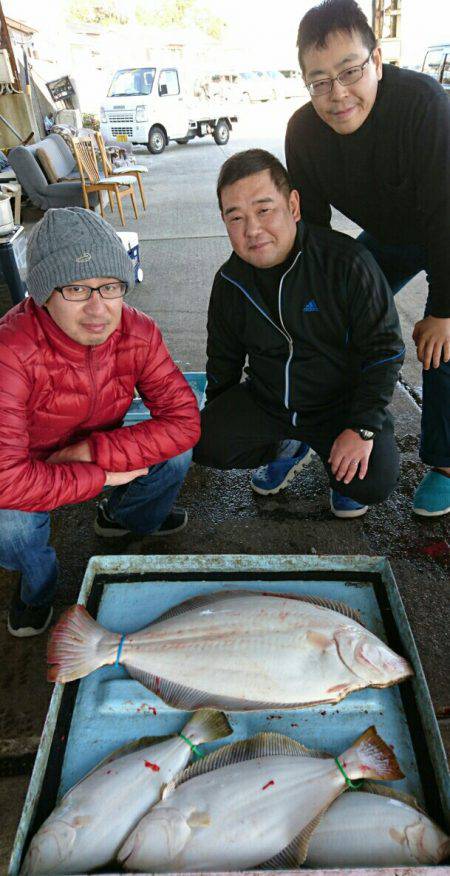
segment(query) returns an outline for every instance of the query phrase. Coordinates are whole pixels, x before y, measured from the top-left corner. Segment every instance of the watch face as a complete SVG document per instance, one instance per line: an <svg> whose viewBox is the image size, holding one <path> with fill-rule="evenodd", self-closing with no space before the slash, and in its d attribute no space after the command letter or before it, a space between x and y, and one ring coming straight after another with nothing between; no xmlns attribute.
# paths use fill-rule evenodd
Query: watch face
<svg viewBox="0 0 450 876"><path fill-rule="evenodd" d="M365 440L370 440L372 439L374 435L373 431L372 431L365 429L360 429L359 432L360 436Z"/></svg>

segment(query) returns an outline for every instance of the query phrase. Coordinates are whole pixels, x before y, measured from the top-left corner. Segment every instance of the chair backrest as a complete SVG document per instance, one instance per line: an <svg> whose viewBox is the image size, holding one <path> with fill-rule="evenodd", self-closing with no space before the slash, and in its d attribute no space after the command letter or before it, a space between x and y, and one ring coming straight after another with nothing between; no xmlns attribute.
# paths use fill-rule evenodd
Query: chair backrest
<svg viewBox="0 0 450 876"><path fill-rule="evenodd" d="M105 176L111 175L113 171L112 163L108 156L105 145L104 139L100 131L95 131L95 138L102 163Z"/></svg>
<svg viewBox="0 0 450 876"><path fill-rule="evenodd" d="M27 147L21 145L13 148L9 151L8 157L10 164L14 171L19 182L34 204L45 210L43 206L48 186L48 183L32 151Z"/></svg>
<svg viewBox="0 0 450 876"><path fill-rule="evenodd" d="M75 156L82 181L86 184L97 184L100 180L100 176L98 168L96 156L93 144L91 138L73 138L73 144Z"/></svg>

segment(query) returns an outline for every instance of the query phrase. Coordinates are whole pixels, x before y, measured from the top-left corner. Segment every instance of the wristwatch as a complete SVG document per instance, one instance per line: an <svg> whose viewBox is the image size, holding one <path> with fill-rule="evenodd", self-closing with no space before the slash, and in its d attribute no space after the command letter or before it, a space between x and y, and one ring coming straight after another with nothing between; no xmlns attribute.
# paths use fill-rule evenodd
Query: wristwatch
<svg viewBox="0 0 450 876"><path fill-rule="evenodd" d="M374 436L374 432L371 430L364 428L357 428L349 427L358 434L364 441L372 440Z"/></svg>

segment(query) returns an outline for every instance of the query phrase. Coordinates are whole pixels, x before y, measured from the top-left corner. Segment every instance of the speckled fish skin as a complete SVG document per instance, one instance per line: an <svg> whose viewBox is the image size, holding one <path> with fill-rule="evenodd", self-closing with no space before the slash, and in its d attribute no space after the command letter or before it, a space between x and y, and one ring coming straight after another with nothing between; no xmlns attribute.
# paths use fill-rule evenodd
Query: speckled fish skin
<svg viewBox="0 0 450 876"><path fill-rule="evenodd" d="M256 591L229 591L190 600L178 606L172 616L167 615L139 632L126 635L119 660L131 674L176 708L194 709L205 706L237 710L265 708L291 708L315 703L338 702L350 692L369 686L389 686L413 674L409 664L357 621L334 610L293 597ZM93 621L81 606L75 606L67 612L56 627L49 645L49 680L68 681L86 674L102 665L113 663L117 655L119 635L108 632Z"/></svg>
<svg viewBox="0 0 450 876"><path fill-rule="evenodd" d="M314 868L343 867L387 867L425 865L437 865L450 855L450 839L428 816L402 801L369 793L359 792L354 794L345 794L333 803L312 835L305 865Z"/></svg>
<svg viewBox="0 0 450 876"><path fill-rule="evenodd" d="M178 771L186 766L191 756L191 747L177 735L160 743L152 744L110 760L104 761L70 790L66 794L40 828L32 841L21 870L21 876L49 876L53 874L71 874L91 871L112 861L125 838L149 807L159 800L162 788ZM196 713L183 728L182 733L195 744L228 735L231 731L225 718L221 713L206 711Z"/></svg>
<svg viewBox="0 0 450 876"><path fill-rule="evenodd" d="M301 865L306 854L308 832L315 820L345 788L345 779L332 758L313 752L279 734L260 734L247 742L220 749L180 777L164 791L163 798L134 829L118 853L118 860L126 870L145 872L176 872L214 870L243 870L264 864L275 869L285 869L287 861L279 857L293 846L294 861L289 861L290 866ZM392 752L378 736L372 727L339 757L351 780L369 774L373 778L401 778L402 774ZM222 758L233 758L233 752L247 751L246 746L260 744L264 746L287 746L287 754L277 753L256 757L222 766Z"/></svg>

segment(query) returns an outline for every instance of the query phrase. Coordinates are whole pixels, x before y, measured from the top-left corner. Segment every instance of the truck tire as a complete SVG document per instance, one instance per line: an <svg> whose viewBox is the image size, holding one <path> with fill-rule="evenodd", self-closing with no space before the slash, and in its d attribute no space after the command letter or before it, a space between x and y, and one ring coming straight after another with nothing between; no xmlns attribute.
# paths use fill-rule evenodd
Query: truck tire
<svg viewBox="0 0 450 876"><path fill-rule="evenodd" d="M166 136L164 131L160 126L155 125L149 132L147 147L149 152L152 154L161 154L164 150L166 146Z"/></svg>
<svg viewBox="0 0 450 876"><path fill-rule="evenodd" d="M224 119L220 119L217 123L214 129L213 137L217 145L224 145L228 142L229 138L229 127L227 123Z"/></svg>

